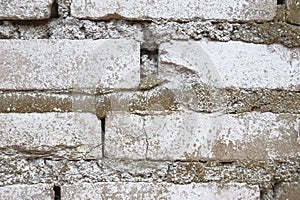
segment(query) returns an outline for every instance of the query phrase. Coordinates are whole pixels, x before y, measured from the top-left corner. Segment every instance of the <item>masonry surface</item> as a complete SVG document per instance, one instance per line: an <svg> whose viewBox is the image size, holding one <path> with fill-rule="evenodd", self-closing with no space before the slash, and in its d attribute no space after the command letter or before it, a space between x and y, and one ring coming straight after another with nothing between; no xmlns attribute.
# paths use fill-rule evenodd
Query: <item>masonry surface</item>
<svg viewBox="0 0 300 200"><path fill-rule="evenodd" d="M104 0L0 0L0 137L0 200L19 199L49 200L78 199L223 199L298 200L300 195L300 0L277 1L273 0L210 0L154 0L150 1L118 0L114 1Z"/></svg>

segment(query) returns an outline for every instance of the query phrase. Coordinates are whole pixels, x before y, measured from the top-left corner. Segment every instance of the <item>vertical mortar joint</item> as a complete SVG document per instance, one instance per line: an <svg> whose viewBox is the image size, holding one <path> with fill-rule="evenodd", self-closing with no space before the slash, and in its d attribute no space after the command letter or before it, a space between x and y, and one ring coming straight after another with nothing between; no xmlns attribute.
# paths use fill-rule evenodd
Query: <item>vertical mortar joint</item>
<svg viewBox="0 0 300 200"><path fill-rule="evenodd" d="M59 18L58 5L57 0L56 0L54 1L53 1L51 9L51 18Z"/></svg>
<svg viewBox="0 0 300 200"><path fill-rule="evenodd" d="M148 154L149 142L147 133L145 128L146 120L147 119L143 118L143 131L145 135L146 145L145 159L148 160Z"/></svg>
<svg viewBox="0 0 300 200"><path fill-rule="evenodd" d="M158 48L157 39L151 30L146 26L143 29L143 43L141 44L140 55L141 74L141 78L142 78L153 75L157 75L158 73Z"/></svg>
<svg viewBox="0 0 300 200"><path fill-rule="evenodd" d="M105 118L101 118L100 121L101 119L101 134L102 148L102 158L105 158Z"/></svg>
<svg viewBox="0 0 300 200"><path fill-rule="evenodd" d="M53 189L54 191L54 200L61 200L61 187L57 185L54 185Z"/></svg>

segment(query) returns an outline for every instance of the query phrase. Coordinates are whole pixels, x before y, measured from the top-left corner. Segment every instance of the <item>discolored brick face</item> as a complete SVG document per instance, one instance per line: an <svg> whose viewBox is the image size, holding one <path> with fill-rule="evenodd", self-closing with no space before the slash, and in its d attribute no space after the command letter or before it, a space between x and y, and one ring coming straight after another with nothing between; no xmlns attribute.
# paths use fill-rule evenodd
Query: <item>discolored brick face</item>
<svg viewBox="0 0 300 200"><path fill-rule="evenodd" d="M300 25L300 1L298 0L287 0L287 2L288 12L287 10L288 21L293 24Z"/></svg>
<svg viewBox="0 0 300 200"><path fill-rule="evenodd" d="M80 158L87 159L94 159L102 157L101 150L101 125L96 116L88 113L6 113L8 114L0 114L1 128L0 134L2 138L0 145L0 148L2 152L2 159L14 152L10 157L23 158L35 158L39 157L50 158L61 158L76 159Z"/></svg>

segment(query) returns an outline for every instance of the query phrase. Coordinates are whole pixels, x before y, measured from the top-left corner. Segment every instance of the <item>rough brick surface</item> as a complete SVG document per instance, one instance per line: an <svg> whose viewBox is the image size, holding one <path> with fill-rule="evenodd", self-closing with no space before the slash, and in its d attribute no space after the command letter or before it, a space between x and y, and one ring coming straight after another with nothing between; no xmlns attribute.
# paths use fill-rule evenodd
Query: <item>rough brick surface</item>
<svg viewBox="0 0 300 200"><path fill-rule="evenodd" d="M16 185L1 187L0 188L0 199L3 200L30 200L34 199L35 200L50 200L54 199L53 189L51 188L54 186L44 184L30 185L20 185Z"/></svg>
<svg viewBox="0 0 300 200"><path fill-rule="evenodd" d="M147 144L146 137L145 133L143 129L144 121L140 116L134 115L129 114L125 112L113 112L107 117L105 144L105 156L109 158L135 159L146 159L146 148Z"/></svg>
<svg viewBox="0 0 300 200"><path fill-rule="evenodd" d="M174 42L162 44L160 47L160 63L159 72L162 78L171 80L178 79L178 76L196 76L198 83L221 87L256 88L286 89L289 90L300 90L300 49L289 49L280 45L249 44L241 42L229 41L231 42L215 42L206 40L198 42L192 41L190 43L174 41ZM178 72L177 78L174 70Z"/></svg>
<svg viewBox="0 0 300 200"><path fill-rule="evenodd" d="M208 159L212 159L228 161L235 160L263 160L274 159L278 160L293 159L299 159L300 153L299 129L300 119L299 115L263 113L259 113L255 112L237 115L207 114L186 112L188 113L177 113L167 116L158 116L146 117L145 128L148 139L148 152L147 157L150 159L160 160L169 159L173 160L182 159L195 160Z"/></svg>
<svg viewBox="0 0 300 200"><path fill-rule="evenodd" d="M0 75L0 89L7 90L31 90L35 89L42 90L57 90L64 89L85 90L93 92L121 88L130 88L138 86L140 74L139 71L139 44L131 40L99 40L95 41L89 40L80 41L60 40L29 40L25 41L19 40L2 40L0 43L0 55L1 59L0 64L2 71Z"/></svg>
<svg viewBox="0 0 300 200"><path fill-rule="evenodd" d="M296 25L300 25L300 0L287 0L287 5L288 9L287 16L288 16L287 18L288 22Z"/></svg>
<svg viewBox="0 0 300 200"><path fill-rule="evenodd" d="M221 160L225 161L240 160L263 160L274 159L278 160L293 159L299 159L300 151L300 145L298 133L299 129L300 119L299 115L263 113L253 112L245 114L224 114L218 113L210 114L190 112L178 112L168 115L158 115L142 117L138 115L126 114L119 112L114 112L108 119L109 125L107 135L110 144L106 147L107 152L115 158L122 158L141 159L145 153L145 148L147 158L153 160ZM141 125L145 119L145 127Z"/></svg>
<svg viewBox="0 0 300 200"><path fill-rule="evenodd" d="M74 0L71 8L71 12L74 17L94 19L123 17L130 19L140 19L144 20L149 19L162 19L189 20L194 18L207 19L223 19L233 21L266 20L270 20L275 16L276 8L276 0L271 0L256 1L254 0L243 0L238 2L234 0L214 0L210 1L188 0L175 1L165 0L144 1L128 0L120 0L116 1L104 0L92 0L88 1L78 0Z"/></svg>
<svg viewBox="0 0 300 200"><path fill-rule="evenodd" d="M62 199L72 199L76 200L83 199L89 199L93 200L100 199L130 199L134 200L143 199L188 199L186 200L200 199L215 200L228 199L239 200L237 199L252 200L259 200L259 191L257 186L249 186L245 184L234 184L236 183L228 184L199 184L177 185L165 183L126 183L107 183L86 184L70 185L62 186ZM81 191L77 189L81 187Z"/></svg>
<svg viewBox="0 0 300 200"><path fill-rule="evenodd" d="M5 0L1 0L0 5L0 20L37 20L46 19L50 18L51 14L51 9L53 1L54 0Z"/></svg>
<svg viewBox="0 0 300 200"><path fill-rule="evenodd" d="M90 159L101 158L101 124L95 115L87 113L11 113L7 114L0 114L0 134L1 138L0 145L1 153L2 157L8 156L23 157L53 157L74 158L72 159L81 158Z"/></svg>

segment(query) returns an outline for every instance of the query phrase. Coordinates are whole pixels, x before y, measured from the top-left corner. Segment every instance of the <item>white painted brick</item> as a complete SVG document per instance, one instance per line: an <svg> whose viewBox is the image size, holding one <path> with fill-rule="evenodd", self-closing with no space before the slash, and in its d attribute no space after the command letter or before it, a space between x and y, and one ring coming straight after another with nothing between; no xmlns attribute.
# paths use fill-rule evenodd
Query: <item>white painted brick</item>
<svg viewBox="0 0 300 200"><path fill-rule="evenodd" d="M62 89L72 89L85 90L93 92L97 89L100 90L137 87L139 83L140 71L140 63L139 59L140 51L139 43L131 40L83 40L79 41L63 40L2 40L0 43L1 48L0 51L0 67L1 71L0 78L0 89L9 90L28 90L37 89L41 90Z"/></svg>
<svg viewBox="0 0 300 200"><path fill-rule="evenodd" d="M128 199L133 200L146 199L144 200L155 199L178 199L193 200L197 199L214 200L236 200L240 199L247 200L259 200L259 190L258 186L251 186L239 183L224 184L204 183L196 183L184 185L179 185L168 183L146 183L142 182L138 183L115 183L109 182L107 183L99 183L91 184L87 183L72 185L66 185L62 186L62 199L71 200L75 200L88 199L92 200L107 199L118 199L123 200Z"/></svg>
<svg viewBox="0 0 300 200"><path fill-rule="evenodd" d="M276 10L276 0L265 0L261 1L251 0L241 0L237 2L236 0L212 0L208 1L190 0L179 0L175 1L171 0L154 0L150 1L136 0L117 0L113 1L109 0L73 0L71 7L71 13L73 17L88 19L97 19L121 16L125 18L142 20L151 19L170 19L181 20L202 19L223 19L233 21L266 20L270 20L275 16Z"/></svg>
<svg viewBox="0 0 300 200"><path fill-rule="evenodd" d="M122 111L118 112L112 112L107 116L106 120L105 143L105 156L109 158L134 159L146 159L146 148L147 146L145 133L143 129L144 121L142 117L137 115L130 114Z"/></svg>
<svg viewBox="0 0 300 200"><path fill-rule="evenodd" d="M293 159L300 159L300 140L299 136L300 124L300 115L284 114L262 113L255 112L242 114L212 114L198 113L186 111L174 113L166 116L147 116L145 119L145 129L148 140L148 149L147 158L155 160L197 160L201 159L210 160L242 160L246 159L251 160L263 160L274 159L278 160Z"/></svg>
<svg viewBox="0 0 300 200"><path fill-rule="evenodd" d="M45 184L38 184L36 185L15 185L0 187L0 199L3 200L50 200L54 199L54 193L52 188L53 186Z"/></svg>
<svg viewBox="0 0 300 200"><path fill-rule="evenodd" d="M54 0L1 0L0 3L0 20L37 20L46 19L50 18L51 14L51 9L53 1Z"/></svg>
<svg viewBox="0 0 300 200"><path fill-rule="evenodd" d="M178 80L174 74L176 65L180 70L177 69L180 74L192 72L197 75L197 81L201 83L221 87L252 88L288 89L289 90L300 90L300 48L289 49L281 45L276 44L270 45L245 43L236 41L224 42L217 42L204 40L197 42L173 42L160 45L160 62L159 73L162 78L168 79L172 82Z"/></svg>
<svg viewBox="0 0 300 200"><path fill-rule="evenodd" d="M3 152L12 152L8 155L17 157L23 154L18 155L17 153L26 153L23 156L45 156L69 158L84 158L88 159L101 158L101 123L94 114L86 113L13 113L3 114L0 114L0 148L4 157Z"/></svg>

